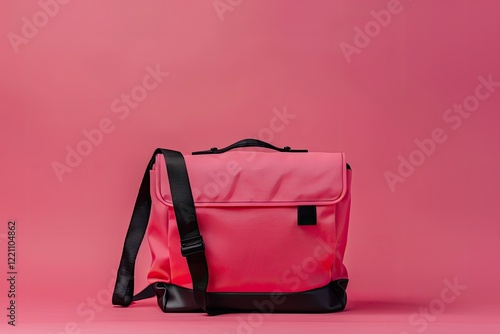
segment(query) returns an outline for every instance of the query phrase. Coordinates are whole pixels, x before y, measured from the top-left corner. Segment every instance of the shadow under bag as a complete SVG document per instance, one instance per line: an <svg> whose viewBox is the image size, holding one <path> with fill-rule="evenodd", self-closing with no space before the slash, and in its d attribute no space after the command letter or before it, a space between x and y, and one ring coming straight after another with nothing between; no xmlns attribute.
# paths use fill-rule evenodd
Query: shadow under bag
<svg viewBox="0 0 500 334"><path fill-rule="evenodd" d="M156 296L163 312L190 312L203 311L211 315L229 312L279 312L316 313L342 311L346 305L348 276L343 261L347 238L351 197L350 193L351 171L343 153L324 153L280 148L256 139L245 139L222 149L215 148L186 155L174 150L157 149L148 165L141 184L125 242L112 301L114 305L128 306L134 301ZM149 286L134 297L134 270L137 253L145 234L153 256L148 275ZM257 150L234 150L255 146Z"/></svg>

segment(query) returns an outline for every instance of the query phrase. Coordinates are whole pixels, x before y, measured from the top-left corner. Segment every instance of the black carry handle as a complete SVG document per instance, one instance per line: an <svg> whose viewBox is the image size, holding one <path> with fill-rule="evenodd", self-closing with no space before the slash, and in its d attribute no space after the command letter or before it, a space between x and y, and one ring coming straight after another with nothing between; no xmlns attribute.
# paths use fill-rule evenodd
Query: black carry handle
<svg viewBox="0 0 500 334"><path fill-rule="evenodd" d="M295 153L304 152L308 152L308 150L298 149L292 149L288 146L281 148L275 146L271 144L258 139L253 139L244 139L237 142L221 149L214 147L209 150L202 151L192 152L193 155L210 154L217 154L224 153L230 150L238 148L251 147L258 147L270 149L280 152L297 152Z"/></svg>

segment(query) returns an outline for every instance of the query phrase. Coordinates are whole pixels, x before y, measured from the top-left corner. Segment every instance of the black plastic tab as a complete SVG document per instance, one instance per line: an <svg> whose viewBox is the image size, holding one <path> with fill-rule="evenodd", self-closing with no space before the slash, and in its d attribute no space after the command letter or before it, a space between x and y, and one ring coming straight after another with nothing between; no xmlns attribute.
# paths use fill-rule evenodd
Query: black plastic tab
<svg viewBox="0 0 500 334"><path fill-rule="evenodd" d="M299 206L298 209L298 225L316 225L317 223L316 206Z"/></svg>
<svg viewBox="0 0 500 334"><path fill-rule="evenodd" d="M183 257L189 256L189 255L197 253L202 252L205 250L203 239L201 235L181 241L181 253Z"/></svg>

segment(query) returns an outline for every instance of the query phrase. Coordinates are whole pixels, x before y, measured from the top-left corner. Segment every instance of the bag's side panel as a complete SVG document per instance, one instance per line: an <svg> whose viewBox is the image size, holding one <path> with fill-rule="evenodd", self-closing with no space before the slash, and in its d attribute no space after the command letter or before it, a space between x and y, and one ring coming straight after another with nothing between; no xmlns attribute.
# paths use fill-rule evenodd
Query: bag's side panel
<svg viewBox="0 0 500 334"><path fill-rule="evenodd" d="M348 272L343 262L347 241L348 229L350 216L351 196L351 186L352 170L348 169L346 171L346 192L344 197L340 202L336 204L335 221L335 234L336 238L335 243L335 258L332 270L332 281L348 278Z"/></svg>
<svg viewBox="0 0 500 334"><path fill-rule="evenodd" d="M155 167L150 172L150 187L152 202L149 224L148 223L147 238L150 246L152 257L152 261L150 271L148 275L148 280L150 283L157 282L171 283L170 263L170 255L168 241L168 215L169 207L168 207L158 200L157 191L158 184L157 173L160 173Z"/></svg>

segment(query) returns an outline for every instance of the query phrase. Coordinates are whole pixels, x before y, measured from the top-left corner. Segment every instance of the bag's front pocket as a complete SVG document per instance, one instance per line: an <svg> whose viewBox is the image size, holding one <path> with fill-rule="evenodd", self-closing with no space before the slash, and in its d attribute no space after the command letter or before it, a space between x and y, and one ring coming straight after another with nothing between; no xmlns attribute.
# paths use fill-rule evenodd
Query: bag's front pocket
<svg viewBox="0 0 500 334"><path fill-rule="evenodd" d="M205 249L209 270L208 292L301 292L326 286L331 280L331 270L335 256L334 252L335 206L315 206L316 224L308 225L299 225L299 207L287 205L280 207L197 207L198 224L205 243ZM191 279L185 258L181 256L179 236L173 211L169 209L169 221L168 242L170 251L172 283L187 288L192 288Z"/></svg>

